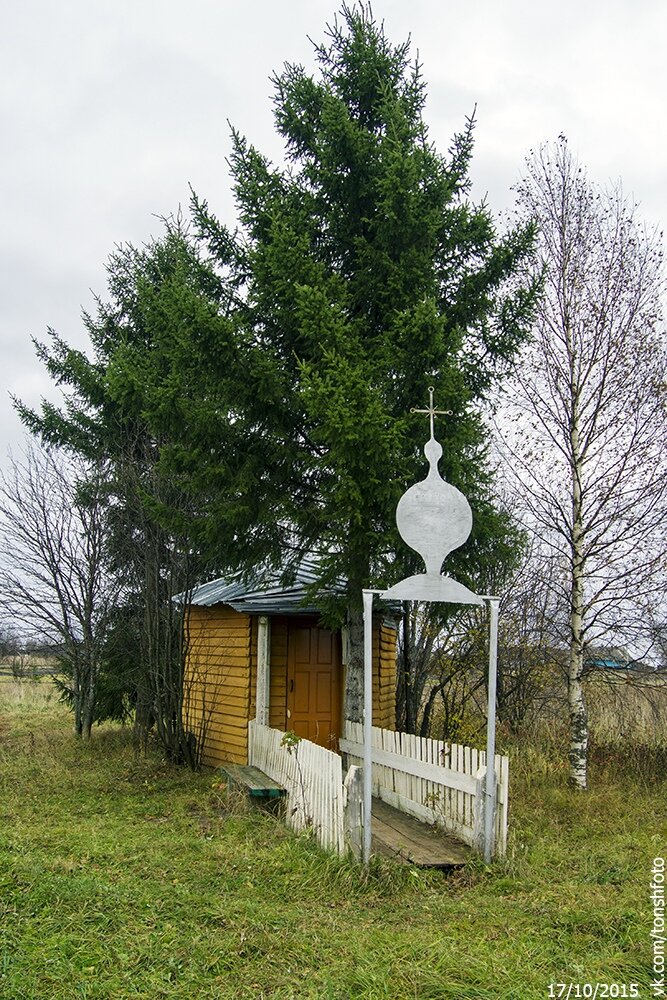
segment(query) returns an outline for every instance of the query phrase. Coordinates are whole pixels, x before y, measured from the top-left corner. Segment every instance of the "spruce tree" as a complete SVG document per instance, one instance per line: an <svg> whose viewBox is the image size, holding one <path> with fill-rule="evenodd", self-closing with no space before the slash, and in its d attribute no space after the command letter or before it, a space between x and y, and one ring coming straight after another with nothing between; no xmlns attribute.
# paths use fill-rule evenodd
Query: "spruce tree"
<svg viewBox="0 0 667 1000"><path fill-rule="evenodd" d="M330 625L349 621L350 643L345 711L350 720L360 719L362 680L361 587L388 584L417 569L395 531L394 511L403 489L425 473L426 425L409 410L426 402L428 386L433 385L438 408L453 411L436 429L444 450L439 470L469 497L476 523L470 540L447 567L471 586L511 555L512 526L493 506L481 411L525 334L535 288L520 277L534 240L531 224L499 236L488 209L468 200L474 124L470 118L445 157L430 142L424 116L426 94L420 66L410 60L409 43L392 45L368 8L344 8L315 51L318 73L310 76L301 66L288 65L273 79L276 126L285 143L285 165L275 167L236 130L232 135L231 171L238 212L238 230L219 224L204 200L193 199L193 215L201 242L196 250L177 224L147 248L116 253L109 264L109 302L85 320L94 346L92 361L55 335L39 354L68 397L64 412L45 404L40 414L19 408L30 429L77 452L110 460L115 468L110 511L121 569L134 572L137 551L151 551L155 571L171 545L220 570L253 570L260 562L292 570L306 552L319 554L320 572L313 589ZM142 594L137 607L167 606L168 596ZM341 576L348 582L343 601L325 597ZM131 546L145 532L150 533L154 547Z"/></svg>
<svg viewBox="0 0 667 1000"><path fill-rule="evenodd" d="M220 283L199 257L178 220L167 223L164 236L139 249L129 246L119 247L108 262L108 301L98 300L95 314L83 314L92 347L92 357L72 348L53 331L47 344L37 344L37 352L66 398L64 408L45 402L38 413L15 401L24 423L48 444L55 444L94 463L103 463L107 474L101 487L107 568L115 583L116 598L105 642L98 716L122 714L128 701L134 706L136 732L143 739L153 724L169 755L196 764L181 719L184 650L182 605L173 598L201 580L207 556L197 546L197 513L205 508L205 498L192 496L178 458L182 450L182 427L205 424L208 409L218 412L217 402L200 392L198 343L214 341L220 354L227 329L220 305Z"/></svg>
<svg viewBox="0 0 667 1000"><path fill-rule="evenodd" d="M424 116L426 92L419 64L410 61L409 44L392 45L368 8L346 6L315 50L318 72L311 76L302 66L288 65L273 79L276 126L285 143L285 165L275 167L236 130L230 162L240 226L235 233L218 222L204 201L194 200L196 223L224 279L236 331L235 369L244 375L228 387L227 424L237 436L244 457L230 469L229 432L210 444L196 474L210 498L209 543L238 566L261 557L280 563L308 551L320 553L320 594L342 575L347 581L346 609L351 640L346 717L360 719L362 680L361 587L391 582L409 568L395 555L404 548L395 534L394 509L403 489L426 471L422 451L427 429L409 410L424 403L431 384L439 408L453 411L436 429L444 450L440 472L469 496L475 517L475 531L455 568L472 583L485 561L495 560L507 539L508 522L492 509L481 408L523 338L535 288L518 277L533 245L530 224L499 237L488 209L468 201L474 122L470 118L445 157L430 142ZM215 380L229 363L208 359L206 377Z"/></svg>

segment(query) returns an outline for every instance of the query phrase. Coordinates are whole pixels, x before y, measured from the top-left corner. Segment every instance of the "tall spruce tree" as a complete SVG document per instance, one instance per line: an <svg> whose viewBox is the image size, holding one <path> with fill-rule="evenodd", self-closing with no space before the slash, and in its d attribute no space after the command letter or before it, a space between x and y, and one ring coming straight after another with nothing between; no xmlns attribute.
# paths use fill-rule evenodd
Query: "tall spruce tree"
<svg viewBox="0 0 667 1000"><path fill-rule="evenodd" d="M225 419L238 438L243 457L230 469L229 430L216 441L211 436L196 473L209 497L209 542L232 564L264 558L285 564L286 554L320 553L320 593L341 575L347 580L346 608L351 637L345 709L348 718L360 719L362 701L362 586L389 582L410 567L400 564L394 521L395 505L406 484L423 474L425 428L408 411L426 400L427 386L434 385L438 406L453 413L437 427L444 451L440 472L469 496L476 520L472 540L458 557L457 572L474 583L475 568L497 557L507 537L508 522L493 510L480 408L523 337L535 287L516 278L534 242L530 224L499 237L487 208L468 201L473 120L455 138L448 156L440 155L429 140L424 118L425 88L419 65L410 61L408 44L392 45L368 8L345 6L316 51L318 77L293 64L274 77L275 124L285 143L286 166L276 168L235 130L231 166L240 227L235 233L219 223L203 201L194 200L194 213L202 237L226 279L236 331L235 367L243 376L230 384ZM204 370L213 380L230 361L223 356L222 367L211 356Z"/></svg>

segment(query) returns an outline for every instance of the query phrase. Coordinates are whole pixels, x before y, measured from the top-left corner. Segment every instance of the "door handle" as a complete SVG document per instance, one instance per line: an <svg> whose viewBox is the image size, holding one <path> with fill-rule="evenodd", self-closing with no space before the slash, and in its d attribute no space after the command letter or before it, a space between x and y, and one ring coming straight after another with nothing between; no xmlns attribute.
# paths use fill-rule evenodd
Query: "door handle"
<svg viewBox="0 0 667 1000"><path fill-rule="evenodd" d="M290 685L289 689L290 693L293 693L294 687L294 680L292 679L290 679Z"/></svg>

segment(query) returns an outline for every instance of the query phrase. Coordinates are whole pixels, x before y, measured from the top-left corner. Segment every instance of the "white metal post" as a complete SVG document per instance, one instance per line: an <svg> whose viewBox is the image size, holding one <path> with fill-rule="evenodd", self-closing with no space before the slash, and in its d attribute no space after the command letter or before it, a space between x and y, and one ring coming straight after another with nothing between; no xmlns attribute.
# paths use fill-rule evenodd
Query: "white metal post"
<svg viewBox="0 0 667 1000"><path fill-rule="evenodd" d="M372 650L372 624L373 590L363 590L364 642L364 702L363 727L363 863L368 864L371 851L372 771L372 683L373 673Z"/></svg>
<svg viewBox="0 0 667 1000"><path fill-rule="evenodd" d="M486 862L490 863L493 853L495 824L496 775L494 766L495 750L496 719L497 665L498 617L499 599L489 598L489 664L488 687L487 722L486 777L484 844L484 857Z"/></svg>

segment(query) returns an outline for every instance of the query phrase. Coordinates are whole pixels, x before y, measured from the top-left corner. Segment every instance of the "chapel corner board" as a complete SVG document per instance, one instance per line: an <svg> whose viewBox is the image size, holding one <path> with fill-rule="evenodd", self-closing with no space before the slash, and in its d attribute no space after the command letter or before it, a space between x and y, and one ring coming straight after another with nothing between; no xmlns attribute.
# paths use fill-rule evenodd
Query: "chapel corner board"
<svg viewBox="0 0 667 1000"><path fill-rule="evenodd" d="M199 744L202 764L216 766L228 762L248 764L248 722L257 718L274 729L292 732L319 745L336 750L342 731L345 682L346 643L345 630L332 631L321 626L316 608L303 606L304 582L298 580L290 589L262 580L253 586L219 579L196 590L185 610L186 658L183 703L183 723ZM373 624L373 714L376 726L395 730L396 651L397 633L393 619L379 614Z"/></svg>

